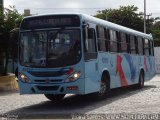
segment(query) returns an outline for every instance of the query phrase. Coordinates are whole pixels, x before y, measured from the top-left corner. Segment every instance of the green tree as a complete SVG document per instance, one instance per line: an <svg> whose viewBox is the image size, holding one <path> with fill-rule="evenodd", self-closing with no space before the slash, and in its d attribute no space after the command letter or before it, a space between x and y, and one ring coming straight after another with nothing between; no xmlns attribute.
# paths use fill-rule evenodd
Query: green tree
<svg viewBox="0 0 160 120"><path fill-rule="evenodd" d="M152 33L154 40L155 46L160 46L160 21L157 21L153 24L152 29Z"/></svg>
<svg viewBox="0 0 160 120"><path fill-rule="evenodd" d="M101 11L97 11L97 14L94 16L111 22L112 22L129 28L143 32L143 15L140 11L138 14L138 7L136 7L133 5L131 6L120 6L120 8L116 9L106 9ZM152 18L148 20L147 21L148 28L150 26L152 26L154 19ZM148 29L148 34L150 31L150 29Z"/></svg>
<svg viewBox="0 0 160 120"><path fill-rule="evenodd" d="M19 14L17 10L16 11L15 6L9 6L9 8L4 8L4 13L0 13L0 57L1 55L0 60L0 75L4 75L8 73L7 72L8 59L11 58L13 52L12 52L14 48L14 47L18 47L19 46L14 46L17 41L12 39L10 39L10 34L11 30L12 30L19 27L21 21L23 17L23 16ZM5 62L5 66L4 64Z"/></svg>

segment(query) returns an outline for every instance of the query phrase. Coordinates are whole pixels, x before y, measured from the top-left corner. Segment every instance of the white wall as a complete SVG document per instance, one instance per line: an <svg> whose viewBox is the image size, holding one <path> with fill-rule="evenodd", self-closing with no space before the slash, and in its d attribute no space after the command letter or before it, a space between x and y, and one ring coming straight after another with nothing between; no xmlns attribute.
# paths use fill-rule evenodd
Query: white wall
<svg viewBox="0 0 160 120"><path fill-rule="evenodd" d="M155 68L156 66L155 70L156 68L156 73L160 73L160 47L154 47L155 59Z"/></svg>

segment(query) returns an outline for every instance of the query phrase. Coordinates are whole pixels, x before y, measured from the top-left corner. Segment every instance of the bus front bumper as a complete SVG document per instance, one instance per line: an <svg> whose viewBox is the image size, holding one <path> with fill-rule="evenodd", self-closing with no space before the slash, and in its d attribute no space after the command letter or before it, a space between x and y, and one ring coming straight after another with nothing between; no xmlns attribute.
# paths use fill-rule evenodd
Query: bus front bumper
<svg viewBox="0 0 160 120"><path fill-rule="evenodd" d="M47 84L28 83L25 83L19 80L18 82L19 84L19 92L21 95L24 94L82 94L86 93L84 91L84 83L81 81L85 81L83 79L79 79L73 82L69 82L56 84L47 83L49 84L45 83Z"/></svg>

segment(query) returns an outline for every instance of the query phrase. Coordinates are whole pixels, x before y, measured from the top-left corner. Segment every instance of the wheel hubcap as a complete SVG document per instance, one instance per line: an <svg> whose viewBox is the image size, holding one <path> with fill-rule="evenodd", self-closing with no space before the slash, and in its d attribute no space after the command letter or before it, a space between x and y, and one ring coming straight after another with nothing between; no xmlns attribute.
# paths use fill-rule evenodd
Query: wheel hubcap
<svg viewBox="0 0 160 120"><path fill-rule="evenodd" d="M105 94L106 90L106 84L103 82L102 81L99 93L102 95Z"/></svg>

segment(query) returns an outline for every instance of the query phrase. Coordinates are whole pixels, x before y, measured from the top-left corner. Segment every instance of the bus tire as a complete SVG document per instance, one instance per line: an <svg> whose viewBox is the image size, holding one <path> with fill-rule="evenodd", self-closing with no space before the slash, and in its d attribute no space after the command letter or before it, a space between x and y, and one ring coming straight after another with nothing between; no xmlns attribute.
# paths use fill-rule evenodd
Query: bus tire
<svg viewBox="0 0 160 120"><path fill-rule="evenodd" d="M110 89L110 82L109 75L107 74L103 74L101 79L100 90L98 92L98 97L101 98L105 98L109 95Z"/></svg>
<svg viewBox="0 0 160 120"><path fill-rule="evenodd" d="M58 102L62 100L64 98L65 94L44 94L46 98L47 98L53 102Z"/></svg>
<svg viewBox="0 0 160 120"><path fill-rule="evenodd" d="M17 83L18 81L18 66L15 71L15 76Z"/></svg>
<svg viewBox="0 0 160 120"><path fill-rule="evenodd" d="M140 89L144 87L144 73L142 69L139 76L139 81L137 87Z"/></svg>

